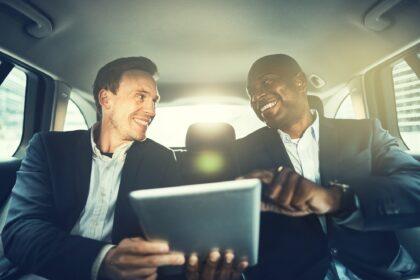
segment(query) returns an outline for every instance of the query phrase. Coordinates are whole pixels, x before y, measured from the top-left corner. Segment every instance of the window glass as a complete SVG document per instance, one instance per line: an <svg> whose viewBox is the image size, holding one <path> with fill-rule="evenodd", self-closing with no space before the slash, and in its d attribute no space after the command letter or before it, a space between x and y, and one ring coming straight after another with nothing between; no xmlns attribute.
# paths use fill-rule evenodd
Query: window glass
<svg viewBox="0 0 420 280"><path fill-rule="evenodd" d="M256 116L251 107L247 104L242 104L238 105L232 104L205 104L201 105L190 105L174 106L158 107L156 110L156 116L148 130L148 137L166 146L173 147L184 147L187 129L192 124L198 122L225 122L230 124L234 127L237 139L242 137L265 125Z"/></svg>
<svg viewBox="0 0 420 280"><path fill-rule="evenodd" d="M15 153L21 141L23 129L24 108L26 87L26 74L21 70L14 67L0 86L0 147L1 145L0 153L0 157L10 157Z"/></svg>
<svg viewBox="0 0 420 280"><path fill-rule="evenodd" d="M409 149L420 153L420 80L411 68L405 61L401 61L393 67L392 71L394 86L398 124L401 136Z"/></svg>
<svg viewBox="0 0 420 280"><path fill-rule="evenodd" d="M77 105L70 98L69 100L66 115L63 131L69 131L74 130L87 129L88 127L87 125L84 117Z"/></svg>
<svg viewBox="0 0 420 280"><path fill-rule="evenodd" d="M352 100L350 94L348 94L343 100L340 105L336 113L335 118L340 119L356 119L356 115L355 114L353 105Z"/></svg>

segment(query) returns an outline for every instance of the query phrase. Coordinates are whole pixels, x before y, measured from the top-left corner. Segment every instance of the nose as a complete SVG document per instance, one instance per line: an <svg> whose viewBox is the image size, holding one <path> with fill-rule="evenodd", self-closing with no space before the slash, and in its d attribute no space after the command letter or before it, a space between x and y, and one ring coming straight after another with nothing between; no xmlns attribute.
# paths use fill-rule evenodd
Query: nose
<svg viewBox="0 0 420 280"><path fill-rule="evenodd" d="M151 101L148 102L147 101L144 107L144 111L148 117L153 118L154 118L156 114L155 111L155 102Z"/></svg>
<svg viewBox="0 0 420 280"><path fill-rule="evenodd" d="M267 94L263 91L259 90L255 92L253 96L252 94L251 101L253 102L257 102L265 96Z"/></svg>

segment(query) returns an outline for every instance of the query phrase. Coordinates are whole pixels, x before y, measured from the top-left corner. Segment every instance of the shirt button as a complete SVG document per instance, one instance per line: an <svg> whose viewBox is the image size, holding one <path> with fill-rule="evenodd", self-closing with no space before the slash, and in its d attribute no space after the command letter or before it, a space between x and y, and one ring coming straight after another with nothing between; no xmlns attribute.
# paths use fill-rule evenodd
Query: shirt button
<svg viewBox="0 0 420 280"><path fill-rule="evenodd" d="M331 255L335 257L335 255L336 257L338 253L338 249L336 248L331 248L330 251Z"/></svg>

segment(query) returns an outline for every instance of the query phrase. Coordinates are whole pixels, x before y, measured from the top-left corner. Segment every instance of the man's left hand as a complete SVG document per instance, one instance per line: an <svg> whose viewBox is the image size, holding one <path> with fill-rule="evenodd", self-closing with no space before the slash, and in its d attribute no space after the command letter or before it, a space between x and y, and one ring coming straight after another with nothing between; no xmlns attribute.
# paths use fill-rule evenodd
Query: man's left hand
<svg viewBox="0 0 420 280"><path fill-rule="evenodd" d="M283 214L289 216L299 217L311 214L321 215L334 212L339 211L342 192L339 188L335 187L326 188L308 180L289 168L281 168L279 172L275 172L264 170L258 170L249 174L244 178L259 178L263 183L263 199L261 207L261 211L268 211Z"/></svg>

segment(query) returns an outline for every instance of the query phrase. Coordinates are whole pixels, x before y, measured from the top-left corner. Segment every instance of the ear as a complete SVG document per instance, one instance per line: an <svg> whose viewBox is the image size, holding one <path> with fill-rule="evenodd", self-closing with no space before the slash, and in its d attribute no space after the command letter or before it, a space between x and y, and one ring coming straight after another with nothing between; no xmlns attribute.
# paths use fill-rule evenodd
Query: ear
<svg viewBox="0 0 420 280"><path fill-rule="evenodd" d="M107 110L109 110L111 107L110 96L111 92L105 89L101 89L98 94L98 98L99 102L100 103L102 107L102 111Z"/></svg>
<svg viewBox="0 0 420 280"><path fill-rule="evenodd" d="M300 92L306 93L307 91L307 80L305 75L303 72L299 72L295 77L293 81L294 83L294 85L297 91Z"/></svg>

